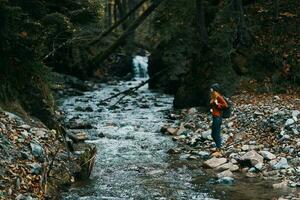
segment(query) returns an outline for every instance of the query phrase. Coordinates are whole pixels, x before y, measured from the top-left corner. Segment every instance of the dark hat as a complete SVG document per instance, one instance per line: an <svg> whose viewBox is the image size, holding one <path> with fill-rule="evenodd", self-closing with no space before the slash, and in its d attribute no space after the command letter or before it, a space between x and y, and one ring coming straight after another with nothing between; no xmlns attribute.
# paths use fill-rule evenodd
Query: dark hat
<svg viewBox="0 0 300 200"><path fill-rule="evenodd" d="M217 83L215 83L211 85L211 87L214 91L218 91L218 93L221 89L220 85Z"/></svg>

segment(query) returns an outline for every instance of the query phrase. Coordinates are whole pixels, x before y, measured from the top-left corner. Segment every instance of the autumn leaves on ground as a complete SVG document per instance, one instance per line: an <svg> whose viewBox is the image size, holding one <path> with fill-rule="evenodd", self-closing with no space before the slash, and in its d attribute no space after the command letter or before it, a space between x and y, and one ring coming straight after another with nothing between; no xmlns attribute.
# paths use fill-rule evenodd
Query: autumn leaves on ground
<svg viewBox="0 0 300 200"><path fill-rule="evenodd" d="M80 170L76 162L67 169L62 161L66 156L72 161L72 154L68 153L74 148L66 135L66 131L61 122L62 114L57 107L57 100L65 95L82 95L84 91L95 89L89 80L104 82L110 81L129 80L133 77L132 57L149 51L149 88L174 95L174 108L206 107L208 100L208 89L212 83L219 82L228 96L233 95L232 99L235 103L235 114L231 122L225 123L228 138L228 160L231 159L230 145L237 149L243 148L237 154L253 149L258 152L266 148L277 156L273 163L263 160L262 173L282 158L287 158L289 168L295 166L290 162L299 154L298 118L293 110L298 110L298 92L300 83L299 18L300 5L298 0L275 1L267 0L233 0L227 1L187 0L118 0L80 1L33 0L29 1L17 0L0 0L0 105L2 109L18 115L19 118L1 110L0 125L1 148L0 177L0 199L23 199L28 194L28 198L44 198L49 188L47 183L56 180L53 185L72 182L74 177ZM209 121L206 114L196 113L204 128L190 127L196 133L209 130ZM281 175L291 174L287 185L293 186L300 181L292 177L297 173L297 168L291 171L281 168ZM55 167L59 166L66 171L64 181L57 180ZM178 134L174 139L187 141L191 138ZM248 166L251 173L259 171L255 166ZM94 155L88 154L83 160L91 161ZM248 91L252 94L238 93L239 89ZM232 143L240 138L241 144ZM81 79L63 75L57 73L67 74ZM182 115L188 115L184 110Z"/></svg>

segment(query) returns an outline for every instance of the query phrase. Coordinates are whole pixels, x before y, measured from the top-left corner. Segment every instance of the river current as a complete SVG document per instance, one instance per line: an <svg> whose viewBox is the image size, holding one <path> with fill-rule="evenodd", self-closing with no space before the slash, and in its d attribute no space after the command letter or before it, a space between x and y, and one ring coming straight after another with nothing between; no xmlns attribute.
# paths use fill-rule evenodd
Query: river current
<svg viewBox="0 0 300 200"><path fill-rule="evenodd" d="M238 184L230 185L214 185L214 173L201 167L201 160L188 160L182 155L170 155L166 152L171 148L177 147L178 144L174 143L171 138L160 133L161 126L168 122L167 115L172 108L173 97L159 92L150 91L146 85L122 99L119 103L115 104L122 96L115 98L110 101L98 103L112 95L138 85L146 79L139 78L134 80L102 84L94 91L86 92L83 96L68 97L62 102L60 107L65 113L68 120L76 118L90 123L93 128L85 130L90 138L87 142L95 144L98 150L95 165L90 179L82 182L77 182L62 194L64 200L105 200L150 199L168 200L194 199L201 200L224 199L236 200L241 199L270 199L275 193L269 184L252 179L242 180Z"/></svg>

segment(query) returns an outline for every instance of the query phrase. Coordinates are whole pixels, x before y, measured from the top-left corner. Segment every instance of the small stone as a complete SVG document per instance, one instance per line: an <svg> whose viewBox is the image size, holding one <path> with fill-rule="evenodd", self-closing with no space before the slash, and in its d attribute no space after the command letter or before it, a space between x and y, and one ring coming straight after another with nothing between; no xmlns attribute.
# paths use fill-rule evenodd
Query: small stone
<svg viewBox="0 0 300 200"><path fill-rule="evenodd" d="M244 151L250 150L249 149L249 145L243 145L241 149Z"/></svg>
<svg viewBox="0 0 300 200"><path fill-rule="evenodd" d="M251 172L247 172L245 176L248 178L253 178L257 177L257 174Z"/></svg>
<svg viewBox="0 0 300 200"><path fill-rule="evenodd" d="M300 111L298 110L293 110L292 113L292 117L296 117L297 118L300 113Z"/></svg>
<svg viewBox="0 0 300 200"><path fill-rule="evenodd" d="M196 114L198 112L196 108L191 108L188 110L188 114Z"/></svg>
<svg viewBox="0 0 300 200"><path fill-rule="evenodd" d="M169 127L168 129L167 127L167 133L171 135L176 135L176 134L178 130L178 128Z"/></svg>
<svg viewBox="0 0 300 200"><path fill-rule="evenodd" d="M276 164L271 167L276 170L281 169L287 169L289 166L286 158L282 157Z"/></svg>
<svg viewBox="0 0 300 200"><path fill-rule="evenodd" d="M276 159L276 156L273 154L267 151L260 151L260 153L263 157L265 160L271 160Z"/></svg>
<svg viewBox="0 0 300 200"><path fill-rule="evenodd" d="M250 151L243 155L240 159L241 162L250 162L251 166L254 166L259 163L263 163L263 157L260 155L254 150L253 150L251 151Z"/></svg>
<svg viewBox="0 0 300 200"><path fill-rule="evenodd" d="M219 179L218 178L217 183L220 184L230 185L234 184L235 180L234 178L230 177L223 177Z"/></svg>
<svg viewBox="0 0 300 200"><path fill-rule="evenodd" d="M222 172L217 174L217 176L220 180L220 178L229 177L233 177L233 174L230 170L226 170Z"/></svg>
<svg viewBox="0 0 300 200"><path fill-rule="evenodd" d="M37 175L40 175L42 171L42 166L38 163L31 163L33 164L29 164L27 165L31 168L30 173Z"/></svg>
<svg viewBox="0 0 300 200"><path fill-rule="evenodd" d="M22 124L24 125L20 125L19 127L28 131L30 130L31 126L30 126L27 124Z"/></svg>
<svg viewBox="0 0 300 200"><path fill-rule="evenodd" d="M288 187L288 181L283 181L283 182L275 184L273 184L273 188L276 189L283 189Z"/></svg>
<svg viewBox="0 0 300 200"><path fill-rule="evenodd" d="M184 154L180 156L181 161L182 160L185 160L189 158L191 155L189 154Z"/></svg>
<svg viewBox="0 0 300 200"><path fill-rule="evenodd" d="M206 130L208 131L205 131L201 133L201 137L205 139L212 140L211 134L211 130Z"/></svg>
<svg viewBox="0 0 300 200"><path fill-rule="evenodd" d="M225 158L216 158L214 157L208 160L203 163L205 167L211 168L215 168L227 162L227 159Z"/></svg>
<svg viewBox="0 0 300 200"><path fill-rule="evenodd" d="M298 135L299 133L298 129L294 128L292 130L294 135Z"/></svg>
<svg viewBox="0 0 300 200"><path fill-rule="evenodd" d="M279 111L279 108L277 107L271 112L276 113Z"/></svg>
<svg viewBox="0 0 300 200"><path fill-rule="evenodd" d="M209 157L210 156L210 152L205 151L201 151L199 152L198 153L199 157L203 159L205 159Z"/></svg>
<svg viewBox="0 0 300 200"><path fill-rule="evenodd" d="M285 122L285 125L286 127L291 125L295 123L294 119L291 118L289 119Z"/></svg>
<svg viewBox="0 0 300 200"><path fill-rule="evenodd" d="M43 149L40 145L32 143L30 143L31 148L32 152L32 153L35 157L42 158L44 157L44 153Z"/></svg>
<svg viewBox="0 0 300 200"><path fill-rule="evenodd" d="M276 95L275 97L274 95L274 100L280 100L280 97Z"/></svg>
<svg viewBox="0 0 300 200"><path fill-rule="evenodd" d="M257 170L261 171L263 167L263 163L259 163L254 166Z"/></svg>
<svg viewBox="0 0 300 200"><path fill-rule="evenodd" d="M169 154L178 154L181 152L179 150L171 148L172 149L170 149L166 152Z"/></svg>

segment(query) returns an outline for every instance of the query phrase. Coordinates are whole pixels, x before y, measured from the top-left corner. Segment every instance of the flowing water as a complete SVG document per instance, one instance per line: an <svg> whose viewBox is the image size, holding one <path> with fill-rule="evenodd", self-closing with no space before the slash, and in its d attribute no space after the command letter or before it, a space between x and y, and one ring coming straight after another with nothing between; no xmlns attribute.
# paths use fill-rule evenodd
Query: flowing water
<svg viewBox="0 0 300 200"><path fill-rule="evenodd" d="M202 171L200 160L185 160L184 156L170 155L166 153L169 149L176 146L170 138L161 134L159 130L162 125L167 122L166 113L172 109L173 97L163 94L149 91L146 84L136 92L124 98L120 104L114 105L118 98L111 101L99 104L100 100L141 83L145 79L140 79L131 81L100 85L96 91L87 92L82 96L66 98L60 107L67 115L67 119L79 118L92 123L93 129L87 131L90 138L88 142L93 143L97 146L98 152L94 169L89 180L75 184L62 195L64 200L98 200L140 199L269 199L275 193L267 183L263 182L246 180L232 186L212 184L212 174L208 171Z"/></svg>

